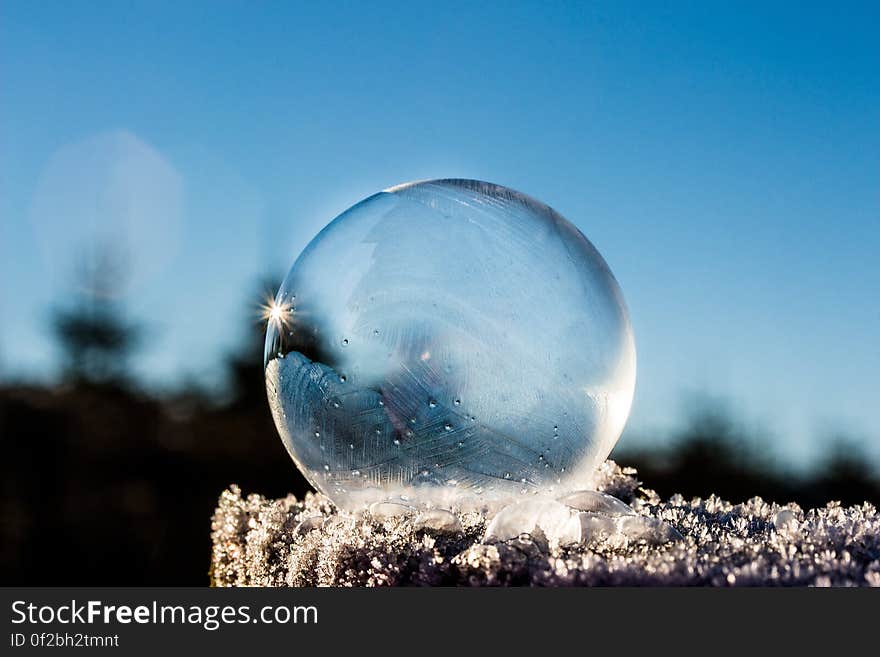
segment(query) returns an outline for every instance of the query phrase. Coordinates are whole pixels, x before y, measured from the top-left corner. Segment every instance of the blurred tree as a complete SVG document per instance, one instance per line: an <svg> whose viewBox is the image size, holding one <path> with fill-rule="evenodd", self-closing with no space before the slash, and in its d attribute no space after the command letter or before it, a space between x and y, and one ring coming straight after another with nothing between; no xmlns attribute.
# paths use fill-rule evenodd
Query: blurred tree
<svg viewBox="0 0 880 657"><path fill-rule="evenodd" d="M817 498L827 500L838 500L845 504L850 503L857 503L867 500L876 504L880 503L880 480L871 465L871 461L862 444L844 435L839 435L832 438L828 456L819 467L810 486Z"/></svg>
<svg viewBox="0 0 880 657"><path fill-rule="evenodd" d="M52 310L51 327L60 347L64 378L69 382L108 383L121 383L127 380L128 359L141 340L141 330L138 325L127 321L118 291L124 287L126 271L122 254L109 245L101 245L92 252L81 257L74 271L75 288L71 305L56 308Z"/></svg>
<svg viewBox="0 0 880 657"><path fill-rule="evenodd" d="M622 464L635 466L642 480L663 497L679 492L686 497L716 495L735 502L742 502L756 495L780 503L794 501L805 507L824 506L830 499L853 505L865 501L880 502L880 478L870 459L858 442L842 437L832 438L829 453L809 472L799 473L786 467L775 460L770 436L767 431L751 426L747 428L718 400L703 398L691 404L684 424L677 429L666 447L627 447L616 450L612 457Z"/></svg>

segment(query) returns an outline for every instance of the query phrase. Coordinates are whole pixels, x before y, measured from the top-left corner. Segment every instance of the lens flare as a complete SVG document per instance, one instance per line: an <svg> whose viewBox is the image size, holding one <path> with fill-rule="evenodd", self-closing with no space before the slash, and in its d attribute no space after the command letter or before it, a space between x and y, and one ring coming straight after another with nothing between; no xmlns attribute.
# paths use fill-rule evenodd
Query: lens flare
<svg viewBox="0 0 880 657"><path fill-rule="evenodd" d="M292 304L285 302L279 302L274 299L269 299L261 305L261 314L263 321L267 322L268 326L277 330L284 328L290 325L292 320L293 310Z"/></svg>

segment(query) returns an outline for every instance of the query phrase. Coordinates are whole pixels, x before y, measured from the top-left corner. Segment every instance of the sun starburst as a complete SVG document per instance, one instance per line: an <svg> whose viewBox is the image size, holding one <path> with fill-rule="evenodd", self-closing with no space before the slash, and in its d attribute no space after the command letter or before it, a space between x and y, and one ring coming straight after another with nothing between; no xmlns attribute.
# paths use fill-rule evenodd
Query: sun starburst
<svg viewBox="0 0 880 657"><path fill-rule="evenodd" d="M290 303L269 298L261 306L261 316L263 321L277 329L285 328L291 323L294 308Z"/></svg>

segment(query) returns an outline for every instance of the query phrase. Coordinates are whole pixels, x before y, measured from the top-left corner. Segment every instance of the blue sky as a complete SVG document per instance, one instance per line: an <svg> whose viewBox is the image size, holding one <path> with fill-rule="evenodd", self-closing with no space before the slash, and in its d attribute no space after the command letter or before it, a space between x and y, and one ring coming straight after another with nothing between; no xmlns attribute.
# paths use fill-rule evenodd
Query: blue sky
<svg viewBox="0 0 880 657"><path fill-rule="evenodd" d="M434 177L473 177L511 186L549 203L576 224L603 253L621 284L633 317L639 355L637 392L627 440L662 435L682 417L683 401L699 393L721 398L749 423L767 426L780 457L803 464L839 429L861 440L880 458L880 265L880 11L877 4L731 3L311 3L2 3L0 16L0 374L50 378L58 360L46 325L47 309L70 294L73 251L97 235L124 243L133 271L123 291L131 314L151 326L151 342L136 363L143 380L162 387L189 376L216 383L220 355L242 336L242 314L261 275L283 273L314 234L340 211L375 191L403 181Z"/></svg>

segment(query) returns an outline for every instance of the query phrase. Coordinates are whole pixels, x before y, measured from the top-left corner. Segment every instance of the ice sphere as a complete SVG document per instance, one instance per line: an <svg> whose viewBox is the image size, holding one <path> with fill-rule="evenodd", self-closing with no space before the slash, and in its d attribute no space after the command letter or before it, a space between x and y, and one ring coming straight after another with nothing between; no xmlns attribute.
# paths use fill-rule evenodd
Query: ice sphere
<svg viewBox="0 0 880 657"><path fill-rule="evenodd" d="M585 512L589 512L602 513L608 515L634 515L635 511L625 503L610 495L601 492L589 490L584 490L571 493L559 499L560 502L574 509Z"/></svg>
<svg viewBox="0 0 880 657"><path fill-rule="evenodd" d="M799 523L796 515L791 509L783 508L774 516L773 521L774 525L779 532L784 533L795 533L799 528Z"/></svg>
<svg viewBox="0 0 880 657"><path fill-rule="evenodd" d="M406 516L410 515L415 511L414 507L405 504L394 502L373 502L368 509L369 513L374 519L381 520Z"/></svg>
<svg viewBox="0 0 880 657"><path fill-rule="evenodd" d="M615 519L621 535L625 537L630 541L642 541L651 545L660 545L668 542L683 541L683 537L675 527L659 519L636 515L625 515Z"/></svg>
<svg viewBox="0 0 880 657"><path fill-rule="evenodd" d="M671 525L659 519L637 515L610 515L593 512L580 512L578 516L581 531L580 542L586 545L606 540L618 543L643 542L649 545L660 545L670 542L683 540L682 535Z"/></svg>
<svg viewBox="0 0 880 657"><path fill-rule="evenodd" d="M462 530L462 526L458 517L453 513L447 510L439 509L429 509L418 515L413 522L416 529L432 531L437 533L446 534L460 533Z"/></svg>
<svg viewBox="0 0 880 657"><path fill-rule="evenodd" d="M590 544L609 538L618 536L620 532L618 524L613 517L605 514L593 512L582 512L577 515L579 521L580 529L580 542L584 544Z"/></svg>
<svg viewBox="0 0 880 657"><path fill-rule="evenodd" d="M534 499L512 504L499 511L488 525L485 532L484 541L497 540L509 540L525 534L533 536L539 533L549 542L564 545L578 543L581 539L581 526L579 516L568 507L556 501L548 499Z"/></svg>
<svg viewBox="0 0 880 657"><path fill-rule="evenodd" d="M454 508L462 498L477 498L487 503L525 494L556 496L589 487L591 475L616 443L629 413L635 381L635 343L622 294L604 259L578 229L549 207L509 188L470 180L437 180L396 186L365 199L336 218L315 237L295 262L270 308L265 353L265 376L271 411L288 452L310 482L343 509L352 510L383 500Z"/></svg>

